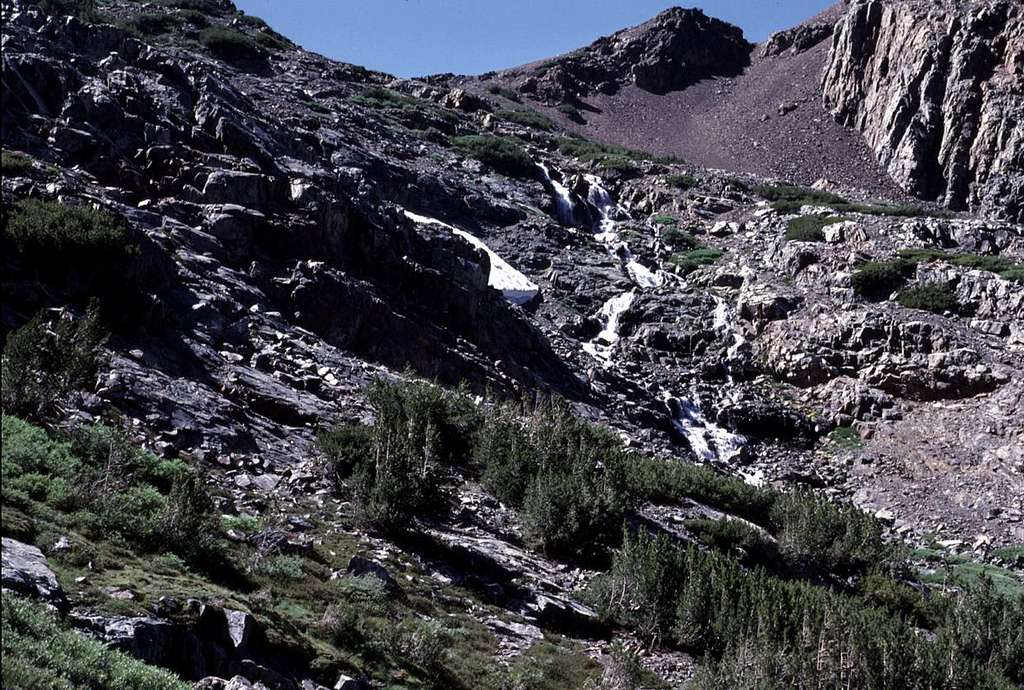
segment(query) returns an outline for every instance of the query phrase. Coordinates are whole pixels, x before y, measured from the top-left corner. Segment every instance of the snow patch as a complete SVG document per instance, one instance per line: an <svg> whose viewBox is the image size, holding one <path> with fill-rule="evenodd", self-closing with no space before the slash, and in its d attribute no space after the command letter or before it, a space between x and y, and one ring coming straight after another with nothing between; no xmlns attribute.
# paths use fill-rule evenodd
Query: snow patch
<svg viewBox="0 0 1024 690"><path fill-rule="evenodd" d="M522 273L513 267L487 246L483 241L471 234L445 222L405 210L406 217L419 224L433 224L448 228L455 234L461 237L477 248L485 252L489 258L490 268L487 285L500 291L509 302L519 305L526 304L535 298L539 293L539 286Z"/></svg>

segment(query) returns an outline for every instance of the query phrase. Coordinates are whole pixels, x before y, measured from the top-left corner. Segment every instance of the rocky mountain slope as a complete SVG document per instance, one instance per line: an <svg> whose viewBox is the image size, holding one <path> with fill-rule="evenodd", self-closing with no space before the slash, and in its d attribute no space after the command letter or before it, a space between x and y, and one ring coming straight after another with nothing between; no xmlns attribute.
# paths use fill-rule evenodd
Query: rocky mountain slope
<svg viewBox="0 0 1024 690"><path fill-rule="evenodd" d="M99 665L131 687L396 687L494 688L743 687L729 664L739 649L771 650L750 633L716 643L687 631L717 607L689 605L672 573L794 597L772 613L797 616L805 595L859 629L888 631L910 650L935 637L958 662L942 683L1020 682L1011 645L972 658L952 636L962 590L986 574L1011 598L1022 588L1024 433L1024 227L906 201L855 136L820 114L820 95L810 86L796 107L762 121L760 110L720 117L722 141L756 122L765 133L766 166L731 174L665 155L678 150L652 139L630 150L579 135L620 131L613 101L642 112L646 98L752 103L751 84L813 73L826 59L828 14L753 50L736 28L678 9L554 63L485 77L402 80L310 54L222 0L86 3L3 0L4 590L4 687L55 684L36 646L78 639L72 628L177 676L151 678L121 655ZM644 579L628 559L672 548L687 559ZM799 181L815 165L833 180L828 190L792 186L770 176ZM61 618L34 609L31 598L52 602ZM811 142L832 133L843 145L817 149ZM669 130L655 108L638 121ZM847 684L870 688L871 668ZM415 460L388 475L395 457ZM780 166L798 150L799 169Z"/></svg>
<svg viewBox="0 0 1024 690"><path fill-rule="evenodd" d="M856 2L838 25L823 79L824 103L840 122L860 130L881 164L904 189L922 199L941 199L949 208L972 208L991 217L1024 222L1024 94L1024 8L1017 2Z"/></svg>

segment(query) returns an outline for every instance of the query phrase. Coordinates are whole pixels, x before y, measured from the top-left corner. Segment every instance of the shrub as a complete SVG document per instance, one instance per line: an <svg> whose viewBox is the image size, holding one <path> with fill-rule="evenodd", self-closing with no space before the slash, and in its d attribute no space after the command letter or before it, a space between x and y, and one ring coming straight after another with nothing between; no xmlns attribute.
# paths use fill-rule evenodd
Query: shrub
<svg viewBox="0 0 1024 690"><path fill-rule="evenodd" d="M820 242L825 240L822 229L826 226L842 222L847 219L842 217L832 216L828 217L818 216L801 216L790 220L787 225L787 230L784 237L788 241Z"/></svg>
<svg viewBox="0 0 1024 690"><path fill-rule="evenodd" d="M864 297L875 299L885 298L895 290L905 284L915 265L911 262L900 259L890 261L871 261L861 264L852 276L851 282L856 293Z"/></svg>
<svg viewBox="0 0 1024 690"><path fill-rule="evenodd" d="M631 490L637 494L638 499L659 503L674 503L686 497L733 515L739 516L763 526L767 526L767 517L778 494L768 489L752 486L739 478L720 474L711 468L685 464L676 460L636 459L631 466L630 476Z"/></svg>
<svg viewBox="0 0 1024 690"><path fill-rule="evenodd" d="M516 110L501 110L496 112L495 115L503 120L524 126L545 131L550 131L554 129L554 123L546 116L534 110L526 109L518 109Z"/></svg>
<svg viewBox="0 0 1024 690"><path fill-rule="evenodd" d="M218 25L209 27L202 30L199 35L199 42L215 56L227 61L254 60L264 58L265 54L258 44L246 34L238 30Z"/></svg>
<svg viewBox="0 0 1024 690"><path fill-rule="evenodd" d="M546 551L558 554L585 554L618 533L625 512L631 504L626 475L628 461L618 439L605 430L577 420L564 403L550 401L534 406L523 419L513 406L499 406L489 411L478 435L475 456L482 469L482 484L503 502L520 510L528 540Z"/></svg>
<svg viewBox="0 0 1024 690"><path fill-rule="evenodd" d="M366 89L356 96L350 98L351 101L368 107L377 108L393 107L398 108L407 108L416 106L419 102L417 99L383 87L374 86Z"/></svg>
<svg viewBox="0 0 1024 690"><path fill-rule="evenodd" d="M652 217L652 222L659 225L672 226L676 226L678 223L678 219L673 216L665 214L660 214Z"/></svg>
<svg viewBox="0 0 1024 690"><path fill-rule="evenodd" d="M494 95L502 96L503 97L514 102L520 102L520 95L515 91L509 88L493 85L488 88L488 92Z"/></svg>
<svg viewBox="0 0 1024 690"><path fill-rule="evenodd" d="M667 227L662 230L660 236L662 241L666 244L674 248L684 249L693 249L698 248L699 244L695 237L690 233L682 230L677 227Z"/></svg>
<svg viewBox="0 0 1024 690"><path fill-rule="evenodd" d="M632 168L635 161L650 161L660 163L678 163L683 162L676 156L659 156L646 152L613 145L605 144L575 137L569 137L560 140L559 145L560 152L586 162L594 162L605 168Z"/></svg>
<svg viewBox="0 0 1024 690"><path fill-rule="evenodd" d="M768 536L756 527L740 519L720 518L722 519L689 519L683 522L686 529L693 533L702 544L720 551L730 552L752 562L771 565L777 560L777 551L773 542Z"/></svg>
<svg viewBox="0 0 1024 690"><path fill-rule="evenodd" d="M896 301L903 306L912 309L918 309L940 314L948 311L955 312L960 308L954 289L946 284L931 283L918 285L903 290L896 296Z"/></svg>
<svg viewBox="0 0 1024 690"><path fill-rule="evenodd" d="M96 0L40 0L39 5L43 12L50 15L71 15L88 22L96 22L102 19L101 15L97 8L97 4Z"/></svg>
<svg viewBox="0 0 1024 690"><path fill-rule="evenodd" d="M468 135L454 138L451 142L468 155L480 161L500 173L513 177L531 178L536 174L536 167L529 155L516 140L510 138L487 135Z"/></svg>
<svg viewBox="0 0 1024 690"><path fill-rule="evenodd" d="M859 433L853 427L847 426L834 428L828 435L828 441L836 447L843 450L855 450L861 448L863 444Z"/></svg>
<svg viewBox="0 0 1024 690"><path fill-rule="evenodd" d="M556 108L571 121L577 123L581 124L585 122L582 112L574 105L570 103L563 103Z"/></svg>
<svg viewBox="0 0 1024 690"><path fill-rule="evenodd" d="M338 485L353 474L357 468L371 457L373 437L371 427L359 424L342 424L332 429L318 432L317 442L326 459L326 474Z"/></svg>
<svg viewBox="0 0 1024 690"><path fill-rule="evenodd" d="M873 516L851 505L837 504L807 492L793 492L780 495L774 502L770 515L770 531L777 536L780 553L793 568L812 575L821 574L849 575L866 573L871 568L886 568L896 562L897 553L894 547L884 540L882 524Z"/></svg>
<svg viewBox="0 0 1024 690"><path fill-rule="evenodd" d="M686 274L691 273L700 267L712 264L724 255L724 251L716 248L702 247L698 247L688 251L673 254L666 259L667 262L679 268L682 273Z"/></svg>
<svg viewBox="0 0 1024 690"><path fill-rule="evenodd" d="M593 581L587 596L596 606L602 618L612 620L631 629L643 640L649 643L656 643L671 630L675 614L674 607L683 578L683 552L664 534L653 536L643 531L635 535L625 534L620 548L616 550L611 568L606 574L599 576Z"/></svg>
<svg viewBox="0 0 1024 690"><path fill-rule="evenodd" d="M94 690L105 688L116 690L188 690L192 685L182 681L169 671L149 666L107 646L103 642L68 629L45 607L4 591L2 595L2 646L3 654L2 675L4 688L67 690L83 688Z"/></svg>
<svg viewBox="0 0 1024 690"><path fill-rule="evenodd" d="M1021 271L1024 267L1005 257L993 255L961 254L950 253L935 249L914 248L900 250L899 254L900 258L915 264L927 261L945 261L961 267L986 271L996 273L1005 278L1015 271Z"/></svg>
<svg viewBox="0 0 1024 690"><path fill-rule="evenodd" d="M131 242L129 232L123 220L107 212L84 206L72 206L53 201L25 199L14 203L3 218L3 234L18 250L37 263L52 262L62 267L72 264L92 269L122 262L128 257L138 253L138 247Z"/></svg>
<svg viewBox="0 0 1024 690"><path fill-rule="evenodd" d="M145 12L135 16L126 23L126 29L144 38L149 38L170 32L179 26L180 21L177 16L164 12Z"/></svg>
<svg viewBox="0 0 1024 690"><path fill-rule="evenodd" d="M412 517L437 512L443 505L445 499L440 486L443 467L464 461L470 454L470 436L475 425L477 412L471 401L460 393L453 393L423 382L413 382L392 384L379 379L370 386L367 395L377 417L372 426L366 429L345 425L318 437L321 449L327 457L329 469L340 480L352 480L362 517L369 523L386 530L396 530L408 527Z"/></svg>
<svg viewBox="0 0 1024 690"><path fill-rule="evenodd" d="M679 175L672 175L666 176L665 181L668 186L678 189L685 190L693 189L699 185L699 181L695 176L687 174L683 174Z"/></svg>
<svg viewBox="0 0 1024 690"><path fill-rule="evenodd" d="M1024 266L1020 266L1002 271L999 276L1007 280L1017 282L1024 283Z"/></svg>
<svg viewBox="0 0 1024 690"><path fill-rule="evenodd" d="M25 176L31 173L33 166L33 159L25 154L4 149L0 154L0 171L5 176Z"/></svg>
<svg viewBox="0 0 1024 690"><path fill-rule="evenodd" d="M4 410L38 419L51 417L72 392L89 387L94 382L102 362L101 353L107 335L100 323L99 310L94 301L81 318L72 319L67 313L50 319L43 311L22 327L8 334L2 357L2 402Z"/></svg>
<svg viewBox="0 0 1024 690"><path fill-rule="evenodd" d="M845 199L833 193L809 188L787 185L775 185L761 184L753 188L754 193L770 201L786 203L788 208L794 205L798 208L804 205L828 205L838 203L847 203Z"/></svg>

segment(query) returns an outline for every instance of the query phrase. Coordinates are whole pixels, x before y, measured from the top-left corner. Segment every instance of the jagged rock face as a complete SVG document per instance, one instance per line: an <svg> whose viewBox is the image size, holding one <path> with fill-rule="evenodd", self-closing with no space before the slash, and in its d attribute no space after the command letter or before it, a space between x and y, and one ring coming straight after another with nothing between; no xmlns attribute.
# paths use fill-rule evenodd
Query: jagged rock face
<svg viewBox="0 0 1024 690"><path fill-rule="evenodd" d="M684 88L700 79L715 75L735 75L748 64L751 46L743 37L742 30L719 20L707 17L702 11L671 8L643 24L597 40L588 47L543 64L525 83L523 89L553 101L570 101L589 92L613 93L621 86L632 83L642 89L655 93L663 93Z"/></svg>
<svg viewBox="0 0 1024 690"><path fill-rule="evenodd" d="M817 45L833 33L833 26L829 24L808 24L773 33L764 44L761 50L762 57L771 57L781 55L787 51L795 55L803 52Z"/></svg>
<svg viewBox="0 0 1024 690"><path fill-rule="evenodd" d="M1008 0L975 0L966 3L896 2L885 0L861 0L851 6L845 18L836 26L831 53L823 75L824 104L841 123L859 129L893 179L911 193L924 199L941 200L950 208L978 210L995 219L1024 222L1024 98L1024 5Z"/></svg>

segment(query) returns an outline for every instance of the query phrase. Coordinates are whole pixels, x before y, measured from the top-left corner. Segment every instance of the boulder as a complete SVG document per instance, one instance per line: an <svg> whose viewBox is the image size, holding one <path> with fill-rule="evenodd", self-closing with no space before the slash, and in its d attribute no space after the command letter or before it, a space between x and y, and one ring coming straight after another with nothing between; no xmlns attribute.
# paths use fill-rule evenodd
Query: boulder
<svg viewBox="0 0 1024 690"><path fill-rule="evenodd" d="M53 571L47 566L45 557L37 547L23 543L7 537L2 538L2 585L3 589L44 600L61 608L65 607L67 603L64 593Z"/></svg>

